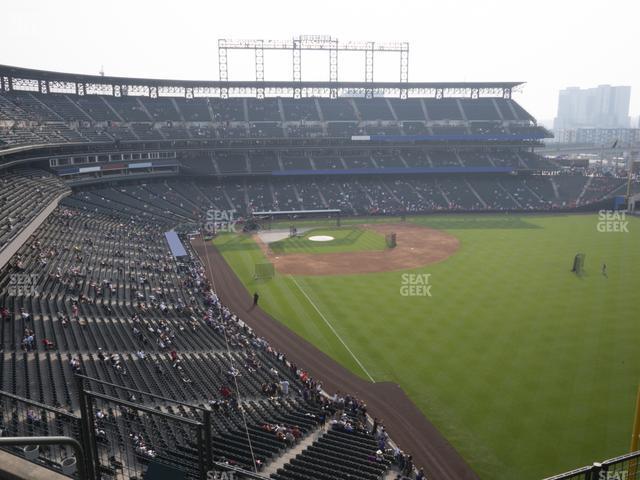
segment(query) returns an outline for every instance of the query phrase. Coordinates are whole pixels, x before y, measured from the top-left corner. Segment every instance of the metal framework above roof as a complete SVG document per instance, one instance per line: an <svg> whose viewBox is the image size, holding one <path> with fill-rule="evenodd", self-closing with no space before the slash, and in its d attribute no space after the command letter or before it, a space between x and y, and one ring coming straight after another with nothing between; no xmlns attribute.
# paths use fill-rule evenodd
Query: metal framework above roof
<svg viewBox="0 0 640 480"><path fill-rule="evenodd" d="M375 53L399 53L399 82L408 83L409 47L408 42L341 41L326 35L302 35L290 40L278 40L246 39L242 40L218 39L218 49L219 79L227 82L229 73L228 64L228 50L249 50L254 51L256 81L264 81L264 50L275 50L292 52L292 63L293 81L299 83L302 79L302 51L325 51L329 53L329 82L338 82L338 57L340 51L347 51L364 53L364 81L371 84L374 80L374 61ZM374 93L369 89L366 96L371 97ZM401 96L406 96L406 90L402 90ZM259 97L264 92L258 92Z"/></svg>

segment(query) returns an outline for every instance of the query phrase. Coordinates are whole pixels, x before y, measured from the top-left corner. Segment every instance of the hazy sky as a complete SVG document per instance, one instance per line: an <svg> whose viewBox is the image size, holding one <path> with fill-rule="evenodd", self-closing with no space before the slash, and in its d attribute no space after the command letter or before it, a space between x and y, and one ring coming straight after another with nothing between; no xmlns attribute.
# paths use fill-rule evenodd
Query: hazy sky
<svg viewBox="0 0 640 480"><path fill-rule="evenodd" d="M342 40L410 41L410 81L526 81L525 89L514 97L535 116L542 120L555 117L558 90L567 86L587 87L605 83L632 86L631 116L640 115L639 0L538 0L534 1L500 0L379 1L327 0L316 2L294 1L251 1L184 0L171 2L143 0L123 0L100 1L0 0L0 63L34 68L96 74L103 64L107 75L186 79L218 79L217 38L245 38L288 39L301 34L331 35ZM326 79L329 58L314 54L303 58L303 80ZM274 54L266 58L266 79L289 79L291 74L291 58ZM253 58L237 53L230 57L230 79L254 79ZM376 80L397 80L399 70L397 58L387 55L376 57ZM364 76L363 58L344 55L339 66L340 79L351 80Z"/></svg>

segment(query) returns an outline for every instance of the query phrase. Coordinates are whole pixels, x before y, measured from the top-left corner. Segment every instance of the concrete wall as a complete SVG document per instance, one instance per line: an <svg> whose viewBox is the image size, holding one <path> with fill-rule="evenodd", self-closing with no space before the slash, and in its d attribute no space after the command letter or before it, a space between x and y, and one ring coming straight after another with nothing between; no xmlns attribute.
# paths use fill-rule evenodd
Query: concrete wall
<svg viewBox="0 0 640 480"><path fill-rule="evenodd" d="M69 480L69 478L44 467L40 466L25 459L7 452L0 450L0 478L6 480Z"/></svg>

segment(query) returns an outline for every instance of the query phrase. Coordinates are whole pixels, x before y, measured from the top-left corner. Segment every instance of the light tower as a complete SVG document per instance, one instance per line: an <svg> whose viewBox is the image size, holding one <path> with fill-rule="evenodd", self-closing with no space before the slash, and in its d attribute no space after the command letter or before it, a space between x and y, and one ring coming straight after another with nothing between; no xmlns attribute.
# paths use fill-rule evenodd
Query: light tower
<svg viewBox="0 0 640 480"><path fill-rule="evenodd" d="M228 59L230 50L250 50L254 51L256 81L261 82L265 80L264 76L265 64L264 50L278 50L291 52L293 77L293 82L302 82L302 55L304 51L326 51L329 55L329 83L338 83L338 60L340 51L360 52L364 54L364 82L374 84L374 59L376 53L395 53L399 55L399 82L408 84L409 62L409 42L340 41L327 35L301 35L290 40L274 40L252 39L237 40L231 39L218 39L219 80L225 82L229 81ZM337 88L332 88L330 94L331 98L337 98L338 92ZM365 96L369 98L373 97L373 88L365 90ZM404 89L400 94L401 98L406 98L408 90ZM298 98L302 90L294 91L294 98ZM257 92L259 97L265 92Z"/></svg>

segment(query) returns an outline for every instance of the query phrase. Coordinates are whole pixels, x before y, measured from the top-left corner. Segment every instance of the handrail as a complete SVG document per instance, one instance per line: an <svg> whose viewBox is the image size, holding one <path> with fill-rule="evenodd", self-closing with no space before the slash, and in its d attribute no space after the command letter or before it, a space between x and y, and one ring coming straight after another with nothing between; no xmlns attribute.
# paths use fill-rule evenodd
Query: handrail
<svg viewBox="0 0 640 480"><path fill-rule="evenodd" d="M5 397L24 403L39 409L43 409L53 413L57 413L63 415L79 420L80 416L77 415L72 412L56 407L38 402L34 400L25 398L0 389L0 398Z"/></svg>
<svg viewBox="0 0 640 480"><path fill-rule="evenodd" d="M120 399L114 397L89 390L85 390L84 392L92 397L105 401L113 402L135 410L138 410L153 415L157 415L172 419L192 426L203 426L202 422L188 418L165 412L143 405Z"/></svg>
<svg viewBox="0 0 640 480"><path fill-rule="evenodd" d="M107 385L113 388L121 389L127 391L134 392L138 394L143 394L150 397L174 404L179 405L201 411L207 411L207 409L199 406L176 400L172 399L148 392L119 385L103 380L99 379L76 373L75 376L78 380L79 379L87 380L91 382L95 382L103 385ZM121 401L121 400L113 398L114 400Z"/></svg>
<svg viewBox="0 0 640 480"><path fill-rule="evenodd" d="M602 474L602 472L607 472L610 467L614 467L623 463L635 461L633 465L637 462L640 457L640 451L637 451L628 453L606 460L598 462L595 462L591 465L586 466L545 478L544 480L570 480L578 478L578 477L585 480L599 478L605 478ZM630 475L628 478L632 478Z"/></svg>
<svg viewBox="0 0 640 480"><path fill-rule="evenodd" d="M220 462L213 462L213 465L218 467L224 470L227 470L242 474L243 476L248 477L255 480L269 480L269 477L245 470L239 467Z"/></svg>

